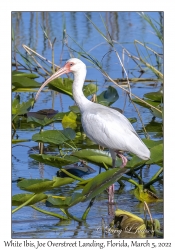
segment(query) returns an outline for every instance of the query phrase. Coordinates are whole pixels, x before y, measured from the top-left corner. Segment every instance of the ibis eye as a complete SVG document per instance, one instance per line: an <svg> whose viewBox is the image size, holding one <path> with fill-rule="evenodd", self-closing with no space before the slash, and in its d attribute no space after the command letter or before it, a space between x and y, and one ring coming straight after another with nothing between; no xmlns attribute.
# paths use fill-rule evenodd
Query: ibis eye
<svg viewBox="0 0 175 250"><path fill-rule="evenodd" d="M70 63L70 66L73 66L73 63Z"/></svg>

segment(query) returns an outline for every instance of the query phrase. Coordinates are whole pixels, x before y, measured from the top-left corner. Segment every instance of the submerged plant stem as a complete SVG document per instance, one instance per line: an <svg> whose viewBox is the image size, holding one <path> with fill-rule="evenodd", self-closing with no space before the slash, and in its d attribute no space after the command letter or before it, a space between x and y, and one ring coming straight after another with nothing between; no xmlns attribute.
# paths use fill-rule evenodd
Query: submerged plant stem
<svg viewBox="0 0 175 250"><path fill-rule="evenodd" d="M82 222L82 219L80 219L74 216L68 212L68 209L65 209L65 211L68 217L76 221L81 222Z"/></svg>
<svg viewBox="0 0 175 250"><path fill-rule="evenodd" d="M96 197L92 198L89 204L82 217L83 221L84 220L86 219L89 212L91 208Z"/></svg>
<svg viewBox="0 0 175 250"><path fill-rule="evenodd" d="M33 205L29 206L36 210L40 212L54 217L64 220L68 220L68 217L65 217L59 214L56 214L52 212L49 212L45 210L43 210Z"/></svg>

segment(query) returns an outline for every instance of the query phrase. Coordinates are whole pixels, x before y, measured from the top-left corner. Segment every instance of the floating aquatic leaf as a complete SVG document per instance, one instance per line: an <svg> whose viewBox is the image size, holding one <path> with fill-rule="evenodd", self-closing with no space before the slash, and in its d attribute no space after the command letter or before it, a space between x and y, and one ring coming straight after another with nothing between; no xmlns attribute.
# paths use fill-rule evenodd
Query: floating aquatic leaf
<svg viewBox="0 0 175 250"><path fill-rule="evenodd" d="M123 231L123 232L128 233L133 233L134 235L137 234L142 237L145 236L146 230L147 232L145 223L143 219L127 211L118 209L115 212L115 216L113 221L110 223L110 227L115 229L116 227Z"/></svg>
<svg viewBox="0 0 175 250"><path fill-rule="evenodd" d="M145 163L149 164L158 163L163 161L163 144L158 144L160 145L155 146L150 149L151 155L151 159Z"/></svg>
<svg viewBox="0 0 175 250"><path fill-rule="evenodd" d="M31 198L32 198L33 194L25 193L21 194L19 194L12 196L12 206L19 206L23 204L23 203L27 201ZM40 193L36 195L35 195L34 199L30 202L27 205L27 206L32 205L47 198L48 196L46 194Z"/></svg>
<svg viewBox="0 0 175 250"><path fill-rule="evenodd" d="M73 153L73 155L80 158L81 159L89 161L93 163L94 163L104 166L103 163L104 163L109 166L112 166L112 161L110 155L106 152L98 150L88 149L82 149L84 150L77 151Z"/></svg>
<svg viewBox="0 0 175 250"><path fill-rule="evenodd" d="M30 141L30 139L12 139L12 143L15 144L19 143L24 142Z"/></svg>
<svg viewBox="0 0 175 250"><path fill-rule="evenodd" d="M69 184L75 181L71 178L64 178L54 177L53 180L43 179L25 179L21 181L17 184L20 189L35 193L39 193L44 192L50 190L54 188L57 188L61 186Z"/></svg>
<svg viewBox="0 0 175 250"><path fill-rule="evenodd" d="M163 119L163 113L164 113L163 108L160 108L162 112L162 113L161 113L156 110L152 108L151 109L151 110L155 118L156 117L162 119Z"/></svg>
<svg viewBox="0 0 175 250"><path fill-rule="evenodd" d="M74 193L73 195L69 197L65 197L65 199L58 197L58 198L49 196L46 202L46 206L51 206L61 208L68 208L82 201L83 201L84 197L82 194L78 193Z"/></svg>
<svg viewBox="0 0 175 250"><path fill-rule="evenodd" d="M32 99L29 99L29 101L21 103L22 104L17 104L14 108L13 106L12 113L14 115L12 120L18 115L26 114L33 106L34 102L34 101L33 97Z"/></svg>
<svg viewBox="0 0 175 250"><path fill-rule="evenodd" d="M77 115L75 113L71 112L68 113L68 114L63 117L62 122L63 128L69 128L76 129L77 125Z"/></svg>
<svg viewBox="0 0 175 250"><path fill-rule="evenodd" d="M159 199L155 194L151 192L147 189L144 189L143 185L138 185L133 191L134 194L137 199L143 202L144 202L144 201L149 203L150 202L159 202L163 200L161 199Z"/></svg>
<svg viewBox="0 0 175 250"><path fill-rule="evenodd" d="M144 98L145 97L155 102L159 102L159 103L163 101L163 93L160 91L156 92L151 92L144 94Z"/></svg>
<svg viewBox="0 0 175 250"><path fill-rule="evenodd" d="M73 153L74 156L79 157L79 159L87 160L88 161L96 164L102 167L104 167L104 163L105 164L112 167L112 161L111 157L109 153L101 150L91 149L83 149L78 151L77 151ZM121 158L120 160L117 156L116 162L116 166L121 166Z"/></svg>
<svg viewBox="0 0 175 250"><path fill-rule="evenodd" d="M131 118L129 118L127 119L131 122L129 123L133 123L137 122L137 118L135 117Z"/></svg>
<svg viewBox="0 0 175 250"><path fill-rule="evenodd" d="M48 84L50 89L52 89L56 91L70 96L70 97L74 96L72 94L72 88L73 80L68 78L63 78L65 79L59 78L56 79L52 81Z"/></svg>
<svg viewBox="0 0 175 250"><path fill-rule="evenodd" d="M12 76L21 76L26 77L32 79L38 78L39 76L35 74L31 73L22 72L18 71L12 71Z"/></svg>
<svg viewBox="0 0 175 250"><path fill-rule="evenodd" d="M28 119L27 117L27 122L32 124L36 127L37 126L41 126L43 127L48 125L54 122L61 121L65 115L66 114L68 114L68 112L63 113L59 113L55 115L51 118L49 118L41 114L36 114L36 116L35 118L35 114L32 114L36 112L29 112L27 113Z"/></svg>
<svg viewBox="0 0 175 250"><path fill-rule="evenodd" d="M54 181L46 179L25 179L21 181L17 184L20 189L35 193L39 193L44 192L53 188Z"/></svg>
<svg viewBox="0 0 175 250"><path fill-rule="evenodd" d="M98 89L97 85L96 85L92 83L91 83L87 85L84 85L83 88L83 92L86 97L87 97L97 92L98 90Z"/></svg>
<svg viewBox="0 0 175 250"><path fill-rule="evenodd" d="M150 104L155 107L156 107L161 103L157 102L154 102L150 100L146 100L144 99L145 102L143 102L137 99L132 99L132 101L139 105L149 109L150 109L152 108L148 105L146 103Z"/></svg>
<svg viewBox="0 0 175 250"><path fill-rule="evenodd" d="M34 80L27 77L21 76L12 75L12 85L16 88L37 88L41 86L39 83Z"/></svg>
<svg viewBox="0 0 175 250"><path fill-rule="evenodd" d="M148 160L143 160L139 158L139 157L134 155L130 161L128 161L126 166L132 168L134 168L142 165Z"/></svg>
<svg viewBox="0 0 175 250"><path fill-rule="evenodd" d="M54 181L53 188L57 188L64 185L70 184L75 181L73 178L68 177L62 178L58 177L54 177L53 180Z"/></svg>
<svg viewBox="0 0 175 250"><path fill-rule="evenodd" d="M110 86L109 86L107 90L103 91L100 95L97 96L97 102L103 105L108 106L109 106L119 99L119 96L117 91L114 87Z"/></svg>
<svg viewBox="0 0 175 250"><path fill-rule="evenodd" d="M44 163L51 166L58 168L61 168L63 166L78 162L80 160L77 157L71 156L68 155L63 158L61 157L51 155L39 154L32 154L28 156L35 160L39 162Z"/></svg>
<svg viewBox="0 0 175 250"><path fill-rule="evenodd" d="M163 132L163 124L160 122L151 121L150 123L145 126L146 131L149 132Z"/></svg>
<svg viewBox="0 0 175 250"><path fill-rule="evenodd" d="M69 110L76 114L80 114L80 110L78 106L69 106Z"/></svg>
<svg viewBox="0 0 175 250"><path fill-rule="evenodd" d="M151 148L155 146L163 143L163 140L153 141L155 140L146 139L142 139L142 140L147 147L150 148Z"/></svg>
<svg viewBox="0 0 175 250"><path fill-rule="evenodd" d="M116 169L111 169L99 174L90 181L88 183L83 189L82 193L86 198L84 201L91 199L96 196L98 195L115 182L120 179L123 175L129 171L129 170L125 168L120 169L114 168Z"/></svg>
<svg viewBox="0 0 175 250"><path fill-rule="evenodd" d="M32 136L32 140L34 141L46 143L50 143L58 145L64 143L65 141L74 139L76 134L75 133L72 129L68 128L66 129L61 131L57 130L52 130L42 131L39 133L35 134Z"/></svg>
<svg viewBox="0 0 175 250"><path fill-rule="evenodd" d="M13 99L12 104L12 114L15 114L18 107L20 103L20 96L18 95Z"/></svg>

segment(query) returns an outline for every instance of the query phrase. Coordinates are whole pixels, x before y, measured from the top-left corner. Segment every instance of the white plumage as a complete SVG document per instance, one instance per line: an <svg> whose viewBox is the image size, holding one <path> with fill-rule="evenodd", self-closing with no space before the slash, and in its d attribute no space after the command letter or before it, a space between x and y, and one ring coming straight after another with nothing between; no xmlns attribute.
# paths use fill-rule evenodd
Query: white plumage
<svg viewBox="0 0 175 250"><path fill-rule="evenodd" d="M80 60L76 58L72 58L66 62L65 66L59 70L54 74L41 86L36 95L35 100L36 100L39 94L44 87L51 81L63 74L71 72L74 74L73 91L73 96L75 101L79 107L81 112L81 117L83 129L86 134L91 140L105 148L109 148L113 162L113 167L115 167L116 155L117 155L121 158L123 163L122 165L123 167L126 165L127 161L126 157L122 155L120 151L128 151L133 153L142 159L147 160L150 158L150 152L146 146L139 137L135 130L127 118L119 112L111 108L89 101L84 95L82 90L86 75L86 65ZM111 191L114 191L114 187L112 187ZM111 200L113 203L113 198Z"/></svg>

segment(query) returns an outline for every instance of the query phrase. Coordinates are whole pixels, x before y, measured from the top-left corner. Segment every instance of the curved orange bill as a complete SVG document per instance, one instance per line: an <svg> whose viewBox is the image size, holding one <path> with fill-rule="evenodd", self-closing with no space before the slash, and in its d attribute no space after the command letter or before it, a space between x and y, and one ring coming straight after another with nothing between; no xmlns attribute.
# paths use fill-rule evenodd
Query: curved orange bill
<svg viewBox="0 0 175 250"><path fill-rule="evenodd" d="M69 71L67 67L66 66L66 65L60 69L49 78L42 84L37 93L35 97L35 103L39 95L42 90L48 83L62 75L66 73L69 73Z"/></svg>

